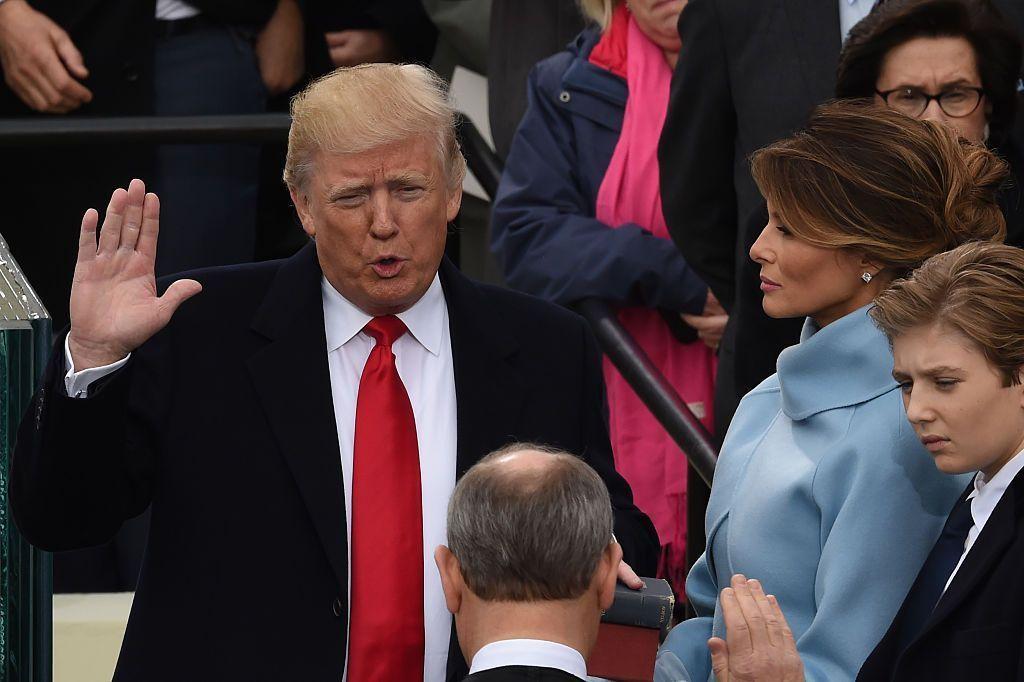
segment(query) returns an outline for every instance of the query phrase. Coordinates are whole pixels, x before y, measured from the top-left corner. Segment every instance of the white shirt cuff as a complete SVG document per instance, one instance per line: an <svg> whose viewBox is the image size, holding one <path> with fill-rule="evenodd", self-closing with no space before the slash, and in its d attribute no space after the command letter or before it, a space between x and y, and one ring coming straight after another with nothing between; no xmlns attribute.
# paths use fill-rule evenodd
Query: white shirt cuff
<svg viewBox="0 0 1024 682"><path fill-rule="evenodd" d="M65 357L67 370L64 381L67 395L73 398L86 398L88 394L88 389L91 384L123 367L130 357L130 353L122 359L111 364L83 370L79 372L75 371L69 345L69 334L65 339Z"/></svg>

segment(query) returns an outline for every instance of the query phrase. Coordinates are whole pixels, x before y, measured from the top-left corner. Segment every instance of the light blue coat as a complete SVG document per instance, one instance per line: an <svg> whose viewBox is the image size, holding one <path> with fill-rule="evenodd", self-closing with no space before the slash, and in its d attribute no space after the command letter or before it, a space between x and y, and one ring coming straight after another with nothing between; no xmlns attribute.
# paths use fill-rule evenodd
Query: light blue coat
<svg viewBox="0 0 1024 682"><path fill-rule="evenodd" d="M799 344L781 352L776 373L744 397L730 427L717 466L706 518L708 549L689 573L685 591L698 616L673 628L659 654L656 680L712 680L707 642L711 635L726 636L717 598L735 572L760 580L769 594L775 594L796 638L808 681L835 682L851 680L890 624L969 477L941 474L907 422L898 386L891 376L892 358L886 339L870 320L865 306L820 330L808 319Z"/></svg>

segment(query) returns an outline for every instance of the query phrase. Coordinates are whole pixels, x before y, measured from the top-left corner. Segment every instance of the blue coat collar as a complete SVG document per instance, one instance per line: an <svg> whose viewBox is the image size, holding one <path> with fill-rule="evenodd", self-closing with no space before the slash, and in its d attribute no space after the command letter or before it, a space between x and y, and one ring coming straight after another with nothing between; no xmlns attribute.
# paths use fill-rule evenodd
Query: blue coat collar
<svg viewBox="0 0 1024 682"><path fill-rule="evenodd" d="M869 304L819 330L810 318L805 323L799 344L786 349L780 354L777 365L783 412L792 420L798 421L827 410L860 404L895 389L897 384L891 375L892 364L891 351L885 337L875 326L868 315Z"/></svg>

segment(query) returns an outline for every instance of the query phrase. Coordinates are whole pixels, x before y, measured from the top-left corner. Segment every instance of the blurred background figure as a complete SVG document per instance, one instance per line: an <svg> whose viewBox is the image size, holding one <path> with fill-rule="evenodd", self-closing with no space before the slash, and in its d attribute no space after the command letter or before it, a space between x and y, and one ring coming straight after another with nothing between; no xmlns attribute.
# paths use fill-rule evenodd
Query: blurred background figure
<svg viewBox="0 0 1024 682"><path fill-rule="evenodd" d="M1018 90L1022 57L1021 40L1004 15L987 0L888 0L852 29L841 53L835 94L842 98L870 98L913 117L935 120L954 127L959 134L976 143L987 145L1009 162L1014 177L999 199L1007 222L1007 243L1019 246L1024 242L1024 195L1020 186L1024 171L1023 141L1012 133L1020 97ZM1019 2L1016 8L1018 15L1024 14Z"/></svg>
<svg viewBox="0 0 1024 682"><path fill-rule="evenodd" d="M288 91L303 74L303 19L296 0L157 0L135 3L89 0L71 4L57 0L7 0L0 4L0 58L6 86L0 88L0 116L127 116L261 113L269 95ZM188 268L250 261L254 256L260 147L252 144L209 144L205 145L105 145L4 150L7 181L0 183L0 201L5 208L0 230L51 314L56 330L67 325L69 292L75 259L74 229L85 207L105 208L110 186L121 186L133 175L146 175L166 202L158 275ZM56 591L120 591L134 589L148 520L144 517L127 524L115 546L57 555L54 574Z"/></svg>
<svg viewBox="0 0 1024 682"><path fill-rule="evenodd" d="M512 142L492 216L492 246L510 286L568 306L592 296L620 305L619 318L700 419L711 425L716 347L726 320L723 310L668 238L658 192L656 147L667 104L671 68L681 48L674 25L685 0L664 2L597 0L582 3L595 25L583 31L568 49L539 63L529 77L527 111ZM658 575L669 579L681 594L685 578L686 462L680 450L608 361L604 360L611 434L617 469L629 480L638 505L654 519L664 549Z"/></svg>
<svg viewBox="0 0 1024 682"><path fill-rule="evenodd" d="M488 114L495 150L502 159L507 158L513 136L526 110L527 104L527 80L529 72L538 61L562 50L586 25L576 0L492 0L489 49L488 54Z"/></svg>
<svg viewBox="0 0 1024 682"><path fill-rule="evenodd" d="M0 89L0 117L23 117L39 115L123 116L257 113L265 110L267 93L288 90L302 75L302 17L296 0L155 0L135 3L89 0L70 4L59 0L8 0L0 4L0 58L6 86ZM161 145L144 154L136 144L119 149L88 146L5 151L7 178L0 191L5 213L1 229L53 317L56 329L68 323L67 302L74 262L73 235L54 232L76 224L84 206L104 207L109 187L138 174L153 178L153 187L178 207L168 209L158 272L162 274L185 268L252 260L254 244L259 147L255 145Z"/></svg>
<svg viewBox="0 0 1024 682"><path fill-rule="evenodd" d="M447 546L436 547L435 556L448 609L454 614L459 643L471 670L467 681L558 680L586 680L586 659L596 642L601 615L613 602L622 550L612 535L612 511L608 492L599 476L580 459L570 454L526 443L515 443L494 452L470 468L456 486L449 504L447 518Z"/></svg>
<svg viewBox="0 0 1024 682"><path fill-rule="evenodd" d="M316 0L311 6L311 11L321 29L329 64L319 64L317 70L325 72L336 67L376 62L414 62L428 65L432 57L437 43L437 31L424 10L421 0L365 0L339 3L326 0Z"/></svg>

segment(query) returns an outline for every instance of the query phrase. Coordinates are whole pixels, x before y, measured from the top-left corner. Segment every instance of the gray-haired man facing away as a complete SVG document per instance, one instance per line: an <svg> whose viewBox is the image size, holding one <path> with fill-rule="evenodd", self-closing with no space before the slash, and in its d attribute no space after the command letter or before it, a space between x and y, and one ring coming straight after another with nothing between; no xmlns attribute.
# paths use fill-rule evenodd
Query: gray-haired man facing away
<svg viewBox="0 0 1024 682"><path fill-rule="evenodd" d="M461 650L471 665L469 680L476 682L515 680L586 680L586 659L596 640L601 612L612 603L622 550L612 535L612 511L607 490L597 473L574 455L530 444L513 444L494 452L473 466L457 485L448 508L448 546L439 546L435 553L448 608L454 614Z"/></svg>

